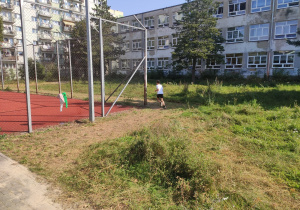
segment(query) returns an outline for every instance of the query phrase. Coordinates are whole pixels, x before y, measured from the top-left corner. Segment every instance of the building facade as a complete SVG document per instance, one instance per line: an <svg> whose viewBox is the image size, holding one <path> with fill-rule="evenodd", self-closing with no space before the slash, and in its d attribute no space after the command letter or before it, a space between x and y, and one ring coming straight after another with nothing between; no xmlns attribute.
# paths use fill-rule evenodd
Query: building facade
<svg viewBox="0 0 300 210"><path fill-rule="evenodd" d="M220 30L225 40L224 46L225 50L223 53L224 57L224 64L218 64L211 61L206 61L198 62L197 69L203 71L215 70L219 74L225 74L229 72L234 72L239 73L246 77L250 75L256 75L261 77L265 75L270 75L280 71L289 75L300 75L300 60L298 54L300 49L294 46L287 44L286 40L289 39L293 40L300 39L297 30L300 26L300 17L299 0L234 0L232 1L220 1L220 7L215 15L218 19L217 26ZM138 14L136 16L148 30L147 32L148 38L147 42L148 46L148 70L154 69L168 71L172 70L172 52L177 42L176 31L174 28L176 21L182 18L180 14L181 5L169 7ZM135 38L130 31L127 31L126 41L129 49L121 59L119 66L123 71L133 68L135 64L135 59L140 52L135 52L136 43ZM127 16L118 19L118 22L131 25L136 26L137 22L134 16ZM119 30L124 32L124 27Z"/></svg>
<svg viewBox="0 0 300 210"><path fill-rule="evenodd" d="M58 40L62 40L70 38L70 33L76 22L80 21L85 17L85 0L24 0L24 15L26 28L27 50L29 59L34 57L41 62L48 62L56 59L56 47L54 42ZM18 65L23 65L22 32L21 27L20 4L19 0L0 0L0 5L2 9L1 14L3 21L4 31L3 29L4 40L1 46L2 62L2 67L7 71L13 69L18 69ZM98 0L89 0L90 8L91 14L96 4L99 4ZM111 10L112 14L116 14L118 18L124 14L119 11Z"/></svg>

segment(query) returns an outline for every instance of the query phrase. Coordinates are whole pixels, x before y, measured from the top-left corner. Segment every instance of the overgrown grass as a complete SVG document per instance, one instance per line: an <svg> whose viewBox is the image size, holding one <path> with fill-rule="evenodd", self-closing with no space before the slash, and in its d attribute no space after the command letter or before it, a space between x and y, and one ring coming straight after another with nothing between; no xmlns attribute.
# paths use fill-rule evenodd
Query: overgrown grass
<svg viewBox="0 0 300 210"><path fill-rule="evenodd" d="M174 102L184 104L179 108L171 103L166 110L144 110L150 112L152 116L165 115L158 120L153 117L152 123L127 134L123 137L107 141L99 141L95 138L92 144L78 146L82 149L75 162L57 175L59 184L68 191L87 201L96 209L121 208L144 209L148 208L161 209L234 209L298 209L300 204L300 107L298 106L300 86L296 84L286 84L226 85L219 81L195 85L180 83L163 83L167 102ZM49 156L55 160L56 155L47 153L47 149L39 149L35 155L32 148L54 148L50 141L47 145L42 133L31 136L27 142L22 137L17 141L11 141L9 137L0 137L0 149L17 158L21 162L29 166L36 172L45 176L53 176L57 171L48 171L47 164ZM69 125L50 131L49 135L59 136L69 129ZM59 157L64 154L64 159L71 157L57 146L55 153ZM154 84L150 83L148 90L150 97L155 98ZM136 118L136 113L128 117L143 121L144 117ZM131 94L136 95L135 86L131 85ZM63 135L62 148L68 135ZM110 119L118 123L118 115ZM77 130L85 131L86 125ZM76 145L71 144L72 149L76 149ZM83 91L84 87L77 89Z"/></svg>

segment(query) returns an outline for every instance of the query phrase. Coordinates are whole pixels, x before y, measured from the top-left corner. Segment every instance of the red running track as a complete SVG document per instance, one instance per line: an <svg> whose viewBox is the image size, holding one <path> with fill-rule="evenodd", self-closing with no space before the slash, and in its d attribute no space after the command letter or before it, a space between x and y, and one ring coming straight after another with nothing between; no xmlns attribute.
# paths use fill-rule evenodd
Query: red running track
<svg viewBox="0 0 300 210"><path fill-rule="evenodd" d="M64 105L62 112L60 112L60 103L58 98L50 96L36 95L31 94L31 99L32 125L33 130L49 126L56 125L66 122L70 122L81 119L88 118L89 116L89 103L90 102L76 99L68 99L68 109ZM4 91L0 91L0 134L8 134L16 132L27 132L28 130L27 114L26 99L26 95L23 93L8 92ZM132 107L126 107L118 105L115 105L111 111L111 113L118 112L130 109ZM95 104L95 116L101 116L101 103L97 102ZM112 104L105 104L105 111L106 113Z"/></svg>

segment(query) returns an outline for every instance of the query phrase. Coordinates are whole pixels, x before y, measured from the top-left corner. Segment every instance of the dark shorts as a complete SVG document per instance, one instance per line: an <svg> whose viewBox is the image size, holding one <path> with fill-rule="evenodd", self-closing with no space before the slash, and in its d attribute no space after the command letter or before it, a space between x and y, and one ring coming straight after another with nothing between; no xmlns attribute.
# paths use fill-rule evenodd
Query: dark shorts
<svg viewBox="0 0 300 210"><path fill-rule="evenodd" d="M157 98L163 98L163 94L157 94Z"/></svg>

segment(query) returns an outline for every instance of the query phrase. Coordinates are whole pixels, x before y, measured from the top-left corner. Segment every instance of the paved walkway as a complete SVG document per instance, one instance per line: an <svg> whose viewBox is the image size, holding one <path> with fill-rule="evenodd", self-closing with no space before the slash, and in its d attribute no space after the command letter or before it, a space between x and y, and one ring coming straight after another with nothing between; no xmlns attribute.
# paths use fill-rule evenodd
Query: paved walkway
<svg viewBox="0 0 300 210"><path fill-rule="evenodd" d="M14 161L10 159L1 153L0 154L0 210L58 210L63 208L58 204L53 203L46 195L47 193L47 185L37 182L35 176L26 168Z"/></svg>

